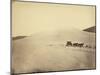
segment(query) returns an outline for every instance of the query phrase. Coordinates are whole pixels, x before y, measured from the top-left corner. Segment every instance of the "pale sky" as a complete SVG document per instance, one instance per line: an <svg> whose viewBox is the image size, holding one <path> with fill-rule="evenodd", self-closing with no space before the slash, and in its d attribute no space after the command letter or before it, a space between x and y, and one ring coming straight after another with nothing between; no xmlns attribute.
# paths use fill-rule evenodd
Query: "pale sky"
<svg viewBox="0 0 100 75"><path fill-rule="evenodd" d="M18 36L22 35L22 36L24 35L29 36L27 35L33 34L37 32L40 32L44 30L61 29L69 29L76 28L81 30L92 26L95 26L95 6L86 6L72 5L62 4L64 5L60 4L41 3L27 2L13 2L12 5L12 36Z"/></svg>

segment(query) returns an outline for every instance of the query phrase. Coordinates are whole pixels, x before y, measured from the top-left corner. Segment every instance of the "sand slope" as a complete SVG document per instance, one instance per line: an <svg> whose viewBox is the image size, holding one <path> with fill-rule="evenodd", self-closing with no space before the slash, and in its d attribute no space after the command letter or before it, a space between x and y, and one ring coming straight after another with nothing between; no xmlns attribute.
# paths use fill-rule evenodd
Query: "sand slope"
<svg viewBox="0 0 100 75"><path fill-rule="evenodd" d="M65 47L66 41L71 40L69 41L76 42L84 42L86 44L90 44L88 45L94 46L95 44L95 33L91 33L78 30L49 30L51 31L47 30L49 31L45 31L38 33L37 33L25 38L17 40L13 40L12 43L12 68L15 74L16 73L20 73L37 72L54 71L68 70L81 69L90 69L95 68L95 49L91 48L79 48L69 47Z"/></svg>

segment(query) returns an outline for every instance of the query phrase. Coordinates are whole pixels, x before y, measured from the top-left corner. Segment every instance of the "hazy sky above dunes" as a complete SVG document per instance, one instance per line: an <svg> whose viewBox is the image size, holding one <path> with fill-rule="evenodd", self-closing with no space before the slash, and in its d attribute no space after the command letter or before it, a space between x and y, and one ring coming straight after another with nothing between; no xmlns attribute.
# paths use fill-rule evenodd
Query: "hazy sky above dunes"
<svg viewBox="0 0 100 75"><path fill-rule="evenodd" d="M40 32L44 30L50 30L63 29L67 29L65 30L69 29L73 30L73 28L76 28L81 30L95 25L95 6L83 6L69 5L53 4L41 3L25 2L18 2L14 1L12 4L12 36L27 35L33 34L37 32Z"/></svg>

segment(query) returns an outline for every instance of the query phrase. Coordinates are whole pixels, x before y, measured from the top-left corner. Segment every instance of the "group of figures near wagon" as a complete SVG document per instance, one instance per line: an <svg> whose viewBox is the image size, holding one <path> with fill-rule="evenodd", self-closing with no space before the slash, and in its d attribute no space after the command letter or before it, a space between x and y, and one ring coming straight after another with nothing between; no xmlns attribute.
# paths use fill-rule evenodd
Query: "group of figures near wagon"
<svg viewBox="0 0 100 75"><path fill-rule="evenodd" d="M88 48L92 48L92 46L84 44L85 43L76 43L78 42L72 43L71 41L67 41L66 45L64 46L69 47L81 47L79 48L83 47ZM95 48L95 47L94 46L94 48Z"/></svg>

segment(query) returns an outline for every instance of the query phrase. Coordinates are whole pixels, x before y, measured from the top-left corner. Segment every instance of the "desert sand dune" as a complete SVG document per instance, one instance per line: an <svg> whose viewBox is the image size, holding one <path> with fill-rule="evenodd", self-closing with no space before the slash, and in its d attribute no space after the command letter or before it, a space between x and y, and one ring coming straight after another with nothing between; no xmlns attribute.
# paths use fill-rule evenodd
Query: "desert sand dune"
<svg viewBox="0 0 100 75"><path fill-rule="evenodd" d="M95 67L95 49L91 48L79 48L69 47L65 47L66 41L71 40L69 41L76 42L82 42L89 45L94 46L95 44L95 33L91 33L78 30L72 30L74 31L66 30L52 30L50 31L45 31L31 35L31 36L21 39L17 40L13 40L12 43L12 68L15 74L16 73L21 73L38 72L56 71L68 70L81 69L94 69Z"/></svg>

